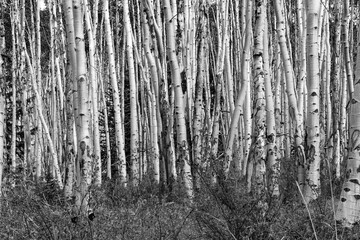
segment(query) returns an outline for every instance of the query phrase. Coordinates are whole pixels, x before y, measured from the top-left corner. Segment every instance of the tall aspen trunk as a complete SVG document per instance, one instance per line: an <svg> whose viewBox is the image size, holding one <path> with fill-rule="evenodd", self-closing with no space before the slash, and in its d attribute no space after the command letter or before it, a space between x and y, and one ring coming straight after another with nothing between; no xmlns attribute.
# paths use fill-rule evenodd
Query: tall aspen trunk
<svg viewBox="0 0 360 240"><path fill-rule="evenodd" d="M41 122L43 130L45 134L48 141L49 150L52 157L52 163L54 170L54 176L52 177L56 178L56 180L61 190L63 187L62 175L61 174L58 159L58 157L51 137L49 128L45 120L44 116L42 112L43 110L43 106L41 97L38 91L35 74L34 73L32 64L29 56L26 49L25 54L25 55L30 71L30 76L32 83L33 90L35 94L37 112Z"/></svg>
<svg viewBox="0 0 360 240"><path fill-rule="evenodd" d="M108 118L108 112L107 108L103 81L101 81L100 84L102 99L104 114L104 126L105 130L106 148L106 161L107 177L108 179L112 179L112 167L111 156L110 137L109 127Z"/></svg>
<svg viewBox="0 0 360 240"><path fill-rule="evenodd" d="M176 124L177 144L177 148L179 161L183 168L183 176L186 192L188 196L190 201L192 201L194 197L192 176L190 164L190 159L188 147L187 134L186 127L184 106L183 93L181 85L181 79L179 66L178 61L176 54L175 35L175 29L173 19L172 21L173 15L170 6L169 0L164 0L163 3L165 14L166 23L167 43L167 50L169 57L174 90L175 96L175 114Z"/></svg>
<svg viewBox="0 0 360 240"><path fill-rule="evenodd" d="M126 33L126 43L127 61L129 73L130 91L130 115L131 119L130 120L131 131L130 144L130 153L131 151L130 157L132 173L131 178L133 185L136 186L139 184L139 137L137 105L137 87L135 75L135 69L134 62L133 49L132 30L129 13L129 5L128 0L124 0L123 5L124 22Z"/></svg>
<svg viewBox="0 0 360 240"><path fill-rule="evenodd" d="M274 105L274 98L272 90L271 78L269 54L269 47L268 22L266 17L264 21L265 28L264 26L263 49L263 59L264 81L265 92L266 106L266 127L267 125L266 134L266 150L267 164L269 171L269 180L268 185L273 196L279 196L280 192L279 191L280 164L277 156L278 148L276 144L277 137L276 130L275 114Z"/></svg>
<svg viewBox="0 0 360 240"><path fill-rule="evenodd" d="M346 0L342 2L344 3L343 10L343 33L344 57L344 61L346 73L346 83L343 79L342 90L341 108L340 127L339 125L340 132L341 152L339 161L339 165L342 163L346 154L345 148L347 140L346 121L347 121L346 104L347 106L348 97L349 95L350 100L354 91L353 63L352 56L353 52L350 51L350 46L351 42L349 36L350 19L349 16L349 0ZM340 178L340 166L336 170L336 177Z"/></svg>
<svg viewBox="0 0 360 240"><path fill-rule="evenodd" d="M158 87L159 81L159 75L157 66L156 61L150 46L151 39L149 25L150 24L147 20L146 16L143 14L142 19L144 26L144 45L145 55L150 69L151 79L152 84L148 87L151 92L149 98L149 104L151 107L151 124L152 126L150 130L151 134L152 168L154 176L153 176L155 183L160 183L160 158L159 153L160 149L159 148L158 139L160 135L159 133L162 130L160 112Z"/></svg>
<svg viewBox="0 0 360 240"><path fill-rule="evenodd" d="M78 143L77 162L76 166L78 174L77 179L76 205L82 212L86 212L88 205L89 195L88 188L91 182L92 146L92 140L90 134L90 104L89 81L87 74L87 58L86 58L83 22L84 7L81 0L75 0L73 5L74 11L74 24L76 44L77 75L78 103L78 110L77 137Z"/></svg>
<svg viewBox="0 0 360 240"><path fill-rule="evenodd" d="M85 10L86 28L88 37L89 45L89 63L91 67L89 69L89 77L91 92L91 96L92 102L91 100L92 112L92 123L93 127L92 131L94 150L94 159L95 163L94 165L95 185L100 186L102 182L102 177L101 179L102 171L101 157L100 140L99 124L98 95L98 87L97 74L96 69L98 69L96 59L97 55L95 51L96 49L96 37L93 32L95 32L93 23L90 18L91 14L90 11L90 7L87 0L84 0Z"/></svg>
<svg viewBox="0 0 360 240"><path fill-rule="evenodd" d="M341 46L340 48L341 40L341 13L340 15L341 7L341 1L335 2L335 7L336 11L334 15L335 34L331 34L331 44L332 44L331 48L332 52L331 56L331 86L332 94L331 98L332 108L332 135L332 144L333 154L331 158L335 168L340 168L340 139L339 130L340 108L340 87L341 81L340 76L341 70L340 66L341 62L340 53L341 55Z"/></svg>
<svg viewBox="0 0 360 240"><path fill-rule="evenodd" d="M360 66L360 42L357 43L357 54L356 65L354 90L350 104L349 129L350 129L349 138L349 152L347 162L346 180L345 180L336 212L336 220L341 221L344 227L351 227L360 221L360 208L358 207L360 203L360 172L357 170L360 169Z"/></svg>
<svg viewBox="0 0 360 240"><path fill-rule="evenodd" d="M266 101L265 97L264 74L264 63L263 59L264 43L264 33L266 13L267 1L259 0L256 4L256 10L254 36L254 46L253 59L255 94L255 102L253 110L254 118L254 122L253 133L255 138L254 147L254 157L252 158L254 162L249 162L249 164L254 164L255 168L255 178L256 186L254 186L255 190L260 193L265 190L267 185L265 176L266 168L265 162L266 160L266 128L267 130L266 121Z"/></svg>
<svg viewBox="0 0 360 240"><path fill-rule="evenodd" d="M5 142L5 131L6 123L5 125L6 113L5 89L5 83L4 85L5 79L3 65L5 65L5 62L2 56L3 53L5 48L5 31L3 19L0 18L0 198L2 195L2 180L4 165L4 158L5 148L4 150ZM0 10L0 16L4 13Z"/></svg>
<svg viewBox="0 0 360 240"><path fill-rule="evenodd" d="M281 58L278 47L276 49L276 62L274 72L274 76L276 81L275 92L274 91L275 99L275 104L274 108L275 114L276 137L277 135L276 142L278 158L279 159L280 159L284 157L283 145L284 139L284 124L282 120L282 113L283 109L281 107L281 102L283 94L282 93L282 70L280 69L281 59ZM279 165L280 169L281 171L281 165L280 167Z"/></svg>
<svg viewBox="0 0 360 240"><path fill-rule="evenodd" d="M280 0L274 0L274 4L277 22L277 34L280 47L281 55L283 61L283 65L285 73L286 86L286 90L289 106L289 112L290 116L293 121L295 130L294 135L296 151L297 158L296 159L296 163L298 167L298 179L301 190L305 183L305 163L304 148L302 144L303 138L303 134L302 130L303 128L302 115L299 111L297 104L297 100L294 86L295 80L294 73L290 57L289 46L287 45L285 27L284 9L282 5Z"/></svg>
<svg viewBox="0 0 360 240"><path fill-rule="evenodd" d="M33 55L36 57L36 81L37 83L41 83L42 78L41 63L41 47L40 20L41 22L40 15L40 7L39 2L37 2L36 7L36 15L35 13L36 19L36 54ZM36 158L36 180L39 181L41 177L42 169L42 163L41 150L37 151L35 149L37 155ZM41 135L42 131L40 130L38 134L38 140ZM36 124L38 124L37 121Z"/></svg>
<svg viewBox="0 0 360 240"><path fill-rule="evenodd" d="M306 34L305 36L306 30L306 26L304 23L304 19L305 15L304 6L303 0L297 0L297 11L298 33L299 42L298 46L299 50L298 51L298 62L300 62L299 67L297 90L298 100L297 104L299 111L300 116L302 122L303 121L304 103L304 86L306 79Z"/></svg>
<svg viewBox="0 0 360 240"><path fill-rule="evenodd" d="M16 82L17 77L18 59L16 46L17 46L16 38L17 34L17 26L19 19L18 20L19 17L17 13L18 9L18 1L14 1L14 5L12 8L11 20L12 22L11 26L12 45L14 49L13 48L12 55L12 114L11 137L11 148L10 152L11 160L11 172L15 172L17 166L16 155L16 92L17 80Z"/></svg>
<svg viewBox="0 0 360 240"><path fill-rule="evenodd" d="M66 197L70 198L73 194L73 185L75 177L75 157L77 153L77 150L75 146L76 140L75 117L77 109L76 105L77 97L77 88L76 84L77 68L75 38L74 22L73 13L73 6L71 1L63 0L63 11L65 16L65 20L67 32L66 31L67 49L67 54L69 62L67 64L67 70L69 74L70 78L66 84L66 103L67 130L66 137L67 135L66 144L66 172L65 187L64 192Z"/></svg>
<svg viewBox="0 0 360 240"><path fill-rule="evenodd" d="M349 27L351 27L350 23L350 19L349 16L351 16L349 12L349 0L344 0L343 3L344 4L343 9L343 33L344 53L344 57L346 73L347 78L348 90L350 97L354 90L353 81L353 68L352 70L353 65L353 61L350 53L352 53L350 46L351 43L349 35Z"/></svg>
<svg viewBox="0 0 360 240"><path fill-rule="evenodd" d="M104 22L106 38L107 45L107 49L109 60L109 64L111 84L112 89L113 93L114 109L115 115L115 130L117 153L117 159L116 164L118 165L120 178L120 183L126 185L127 181L126 162L124 144L124 131L122 123L122 116L119 87L118 86L118 79L116 71L115 58L115 54L114 50L112 32L110 22L108 0L103 0L103 6Z"/></svg>
<svg viewBox="0 0 360 240"><path fill-rule="evenodd" d="M208 26L207 24L207 20L205 16L207 10L203 9L200 13L200 17L199 21L200 27L200 39L198 44L198 68L196 80L196 85L194 109L193 128L193 135L192 139L193 147L193 171L194 185L197 191L200 189L200 177L202 157L201 151L202 149L202 140L203 135L201 132L203 126L204 112L204 101L203 97L204 85L204 80L206 77L206 68L205 70L206 62L206 57L208 53L207 45L208 43L206 39L207 34L206 31ZM200 6L204 7L203 5Z"/></svg>
<svg viewBox="0 0 360 240"><path fill-rule="evenodd" d="M251 24L247 24L246 27L245 43L243 51L243 56L241 64L241 81L242 79L241 89L238 94L234 107L235 107L231 118L231 122L229 130L226 150L225 154L225 162L224 171L227 176L230 169L230 162L227 158L232 154L232 146L234 141L235 135L235 131L237 128L240 117L241 110L245 100L246 103L250 98L250 91L249 87L250 83L249 69L250 61L250 52L252 33L252 28ZM251 121L249 122L247 118L245 121L245 143L252 140L248 138L251 134L250 132L251 126ZM252 18L252 3L250 0L247 5L247 9L246 16L247 22L250 23ZM248 150L247 148L251 143L245 146L245 157L243 170L246 171L247 157ZM251 116L246 114L250 112L246 112L244 117ZM246 111L250 111L250 107L248 105L249 109L244 110ZM246 173L244 172L244 176Z"/></svg>
<svg viewBox="0 0 360 240"><path fill-rule="evenodd" d="M319 123L320 99L320 79L319 56L318 22L320 7L320 1L316 1L308 0L306 5L307 19L307 33L306 42L307 52L306 56L307 84L308 93L307 100L308 98L307 111L307 122L306 126L307 136L307 146L306 150L307 156L307 175L304 194L305 200L307 202L318 197L320 189L320 127Z"/></svg>

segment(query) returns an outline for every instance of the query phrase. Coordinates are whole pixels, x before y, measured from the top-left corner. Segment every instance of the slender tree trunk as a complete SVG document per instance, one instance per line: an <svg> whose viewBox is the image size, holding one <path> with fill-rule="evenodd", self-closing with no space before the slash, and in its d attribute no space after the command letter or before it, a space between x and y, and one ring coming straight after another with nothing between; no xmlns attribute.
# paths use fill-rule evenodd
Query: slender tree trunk
<svg viewBox="0 0 360 240"><path fill-rule="evenodd" d="M267 1L259 0L256 4L256 11L254 35L254 44L253 61L255 93L255 102L253 110L254 122L253 133L255 138L253 143L254 145L254 154L253 163L255 167L255 179L256 183L255 190L260 193L265 190L267 185L265 176L266 168L265 162L266 160L266 103L265 95L264 76L264 66L263 57L264 45L263 47L264 39L264 33ZM249 164L253 164L250 161Z"/></svg>
<svg viewBox="0 0 360 240"><path fill-rule="evenodd" d="M151 153L152 161L152 167L154 176L154 180L156 183L160 183L160 159L159 152L160 150L158 144L159 133L162 130L160 113L159 108L159 96L158 89L159 77L158 70L155 58L150 46L151 39L149 27L149 23L145 15L141 15L143 16L144 32L144 48L147 61L150 69L151 79L152 84L148 86L149 90L153 90L149 94L149 104L151 107L151 116L152 126L150 130L151 134L151 143L152 155Z"/></svg>
<svg viewBox="0 0 360 240"><path fill-rule="evenodd" d="M277 24L277 36L278 36L281 53L285 73L286 87L286 92L288 96L289 109L289 113L294 123L295 132L294 136L295 140L296 153L297 157L296 161L298 168L298 179L300 187L303 188L305 181L305 170L304 166L305 162L304 149L302 144L303 138L303 134L302 130L303 128L302 115L299 111L297 105L297 100L295 92L294 81L295 83L294 73L291 61L290 56L289 48L286 41L285 28L284 8L281 5L280 0L274 0L274 5L276 14Z"/></svg>
<svg viewBox="0 0 360 240"><path fill-rule="evenodd" d="M192 140L193 146L193 171L194 185L197 191L200 189L200 178L202 154L201 155L202 145L202 139L203 135L201 132L203 126L204 112L203 92L204 90L204 78L206 78L205 72L206 72L205 65L206 57L208 53L207 45L208 43L206 39L207 33L206 34L207 26L207 20L205 16L207 10L205 9L200 12L201 15L199 20L200 28L200 39L198 45L198 68L196 82L196 87L194 108L193 131L193 136ZM205 7L202 4L201 7Z"/></svg>
<svg viewBox="0 0 360 240"><path fill-rule="evenodd" d="M350 104L349 126L350 130L349 137L349 152L347 162L346 180L345 180L336 212L336 220L341 221L344 226L351 227L356 223L360 221L360 211L359 207L360 195L360 173L358 170L360 167L360 66L360 42L357 43L357 53L355 77L354 92Z"/></svg>
<svg viewBox="0 0 360 240"><path fill-rule="evenodd" d="M168 55L169 55L171 71L174 89L175 97L175 115L176 121L177 141L178 157L183 169L185 189L190 201L192 201L194 196L193 189L193 183L191 170L186 127L183 94L181 84L181 79L179 66L178 61L176 54L175 37L175 33L174 22L172 21L173 15L170 7L169 0L164 0L163 3L165 13L166 25Z"/></svg>
<svg viewBox="0 0 360 240"><path fill-rule="evenodd" d="M242 82L241 86L242 86L239 92L235 103L235 107L231 118L231 122L229 130L227 144L224 171L226 176L229 172L230 166L230 161L227 159L230 154L232 154L232 149L235 136L236 129L240 118L240 114L242 106L250 97L250 91L249 87L250 79L249 73L250 57L250 52L252 33L252 29L251 24L248 24L246 26L245 45L243 51L241 78ZM246 120L244 120L249 124L245 124L245 142L251 140L251 136L249 140L251 125L251 121L249 122L247 118ZM246 18L248 23L250 23L252 18L252 3L250 0L247 5L247 11ZM246 171L247 154L248 150L246 144L245 150L244 171ZM250 109L247 109L244 111L250 111ZM244 117L248 116L246 112Z"/></svg>
<svg viewBox="0 0 360 240"><path fill-rule="evenodd" d="M309 0L307 3L307 35L306 40L307 52L306 56L307 70L308 107L307 120L307 151L308 169L304 195L306 203L307 202L318 197L320 189L320 122L319 118L320 106L320 79L319 56L318 22L320 6L320 1Z"/></svg>
<svg viewBox="0 0 360 240"><path fill-rule="evenodd" d="M332 42L331 51L332 49L331 68L331 79L330 79L332 86L331 92L332 114L333 114L332 119L332 144L333 154L331 158L335 168L340 168L340 137L339 133L340 105L340 90L341 78L340 80L341 66L340 68L341 60L340 56L341 54L341 46L340 48L341 40L341 13L340 15L341 7L341 2L335 2L335 7L336 11L334 15L335 34L331 35L332 39L331 44Z"/></svg>
<svg viewBox="0 0 360 240"><path fill-rule="evenodd" d="M30 58L26 50L25 55L30 71L30 78L31 76L33 90L35 94L36 103L36 107L38 115L42 124L42 127L44 131L47 138L49 147L50 153L52 157L52 162L54 169L55 174L54 178L55 177L60 188L61 190L63 187L62 176L60 170L57 153L56 153L54 145L50 134L49 127L48 127L42 112L43 110L43 106L42 102L41 97L38 91L37 86L35 75L33 69Z"/></svg>
<svg viewBox="0 0 360 240"><path fill-rule="evenodd" d="M11 160L11 172L15 172L17 166L16 155L16 100L16 92L17 80L16 82L17 77L18 59L16 46L17 46L16 42L17 30L17 24L19 20L18 18L19 18L17 14L18 8L18 1L14 1L14 5L12 10L13 14L11 14L11 20L13 24L11 24L12 34L12 45L14 49L13 48L12 55L12 114L11 137L11 148L10 152Z"/></svg>
<svg viewBox="0 0 360 240"><path fill-rule="evenodd" d="M89 46L89 63L91 67L89 69L89 80L90 80L92 113L92 123L93 127L92 131L94 150L94 157L95 165L94 163L95 185L100 186L102 182L102 177L101 179L102 171L101 157L100 140L99 123L98 96L98 82L96 69L98 69L96 60L97 56L96 51L95 53L96 47L96 37L94 34L95 30L94 29L94 25L90 18L91 14L90 11L90 7L87 0L84 0L85 10L86 28L88 36Z"/></svg>
<svg viewBox="0 0 360 240"><path fill-rule="evenodd" d="M0 18L0 198L2 195L2 180L4 165L4 157L5 149L4 149L6 137L5 139L5 131L6 123L5 125L6 113L5 89L5 72L3 68L4 65L5 67L5 61L2 56L3 53L5 49L5 29L3 19ZM0 6L2 9L0 11L0 17L3 13L2 11L3 7L1 3L0 2Z"/></svg>
<svg viewBox="0 0 360 240"><path fill-rule="evenodd" d="M77 75L78 103L78 113L77 136L78 141L77 164L78 171L79 173L77 181L76 206L83 212L87 212L89 196L88 188L91 182L92 146L92 140L90 134L90 104L89 81L87 74L87 61L85 49L84 28L83 18L84 8L83 3L79 0L75 0L73 5L74 9L74 24L76 44Z"/></svg>
<svg viewBox="0 0 360 240"><path fill-rule="evenodd" d="M138 124L137 101L138 103L137 96L137 85L135 75L135 69L134 62L133 49L132 30L129 13L129 5L128 0L124 0L123 5L124 23L126 31L126 43L127 61L129 73L130 91L130 114L131 118L130 121L131 128L130 147L130 155L132 174L131 176L133 185L136 186L139 184L139 153L138 155L139 147L139 133Z"/></svg>
<svg viewBox="0 0 360 240"><path fill-rule="evenodd" d="M110 22L108 0L103 0L103 9L105 30L107 46L107 50L109 59L109 63L111 84L113 93L114 108L115 116L115 130L117 153L117 162L119 170L120 179L120 183L126 185L127 181L126 162L125 156L124 141L124 131L121 118L122 118L121 104L120 101L118 82L118 78L116 73L115 62L115 54L114 50L112 32Z"/></svg>
<svg viewBox="0 0 360 240"><path fill-rule="evenodd" d="M67 32L66 31L67 47L68 64L67 68L70 78L67 82L66 87L66 111L67 123L66 156L66 172L65 187L64 192L66 197L70 198L73 194L73 185L75 177L75 158L77 151L75 146L76 142L75 117L77 109L76 105L77 97L77 87L75 83L77 74L76 48L75 43L75 35L73 13L73 6L71 1L63 0L63 11L65 15L65 20Z"/></svg>
<svg viewBox="0 0 360 240"><path fill-rule="evenodd" d="M266 17L264 23L265 27L264 29L263 48L263 59L264 81L265 92L266 106L266 127L267 125L266 134L266 148L267 164L269 171L269 185L272 196L279 196L280 192L279 191L280 163L277 156L278 151L278 147L276 143L277 138L276 133L275 110L274 109L274 98L272 90L271 77L270 67L269 52L269 40L268 27L267 29L268 23L267 19Z"/></svg>

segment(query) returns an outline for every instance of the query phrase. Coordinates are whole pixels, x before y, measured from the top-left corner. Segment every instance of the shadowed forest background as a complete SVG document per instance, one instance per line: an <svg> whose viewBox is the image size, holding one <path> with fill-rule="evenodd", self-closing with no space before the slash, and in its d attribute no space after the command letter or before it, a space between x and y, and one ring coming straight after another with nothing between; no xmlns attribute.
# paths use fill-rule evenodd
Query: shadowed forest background
<svg viewBox="0 0 360 240"><path fill-rule="evenodd" d="M105 0L0 0L0 239L355 239L360 238L360 81L359 2L354 0L240 0L125 0L121 1Z"/></svg>

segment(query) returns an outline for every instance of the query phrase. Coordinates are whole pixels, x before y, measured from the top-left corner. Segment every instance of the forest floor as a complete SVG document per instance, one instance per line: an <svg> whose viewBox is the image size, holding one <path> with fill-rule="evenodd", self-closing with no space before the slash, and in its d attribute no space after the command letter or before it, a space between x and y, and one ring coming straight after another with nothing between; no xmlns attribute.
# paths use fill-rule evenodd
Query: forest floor
<svg viewBox="0 0 360 240"><path fill-rule="evenodd" d="M5 186L4 194L1 200L0 239L62 239L122 239L126 240L177 239L225 239L360 239L359 225L349 229L344 229L338 223L335 229L333 199L336 205L336 199L329 194L325 186L322 196L310 204L308 212L293 184L283 184L282 194L276 201L272 198L262 198L266 204L266 208L254 195L246 193L244 180L229 180L218 184L215 188L203 183L193 204L188 204L183 190L175 187L171 194L159 194L159 187L148 182L143 183L137 188L121 188L113 182L105 182L101 188L92 188L90 203L96 218L90 220L87 216L77 216L73 209L73 202L65 200L61 191L56 190L55 182L50 181L37 185L31 182L23 183L11 188ZM335 192L341 182L333 184Z"/></svg>

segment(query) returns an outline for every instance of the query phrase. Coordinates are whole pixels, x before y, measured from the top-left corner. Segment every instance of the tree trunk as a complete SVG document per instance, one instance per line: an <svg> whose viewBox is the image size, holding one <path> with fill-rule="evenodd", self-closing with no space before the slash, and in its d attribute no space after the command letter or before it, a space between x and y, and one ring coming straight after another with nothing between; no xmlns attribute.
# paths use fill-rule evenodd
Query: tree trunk
<svg viewBox="0 0 360 240"><path fill-rule="evenodd" d="M307 202L318 197L320 189L320 127L319 123L320 101L320 79L319 56L318 22L318 19L321 1L308 0L306 5L307 19L307 31L306 44L307 52L306 57L307 69L307 90L308 88L307 121L306 127L307 135L307 152L308 169L304 193L305 201Z"/></svg>
<svg viewBox="0 0 360 240"><path fill-rule="evenodd" d="M174 24L172 20L173 16L170 7L169 0L164 0L163 2L164 6L166 23L167 43L168 53L169 57L174 90L175 96L175 114L176 122L177 140L178 160L181 164L183 168L184 179L184 183L187 195L192 202L194 196L193 189L193 184L188 146L186 126L185 117L184 106L183 93L181 85L181 80L180 71L176 54L175 37L175 31Z"/></svg>

